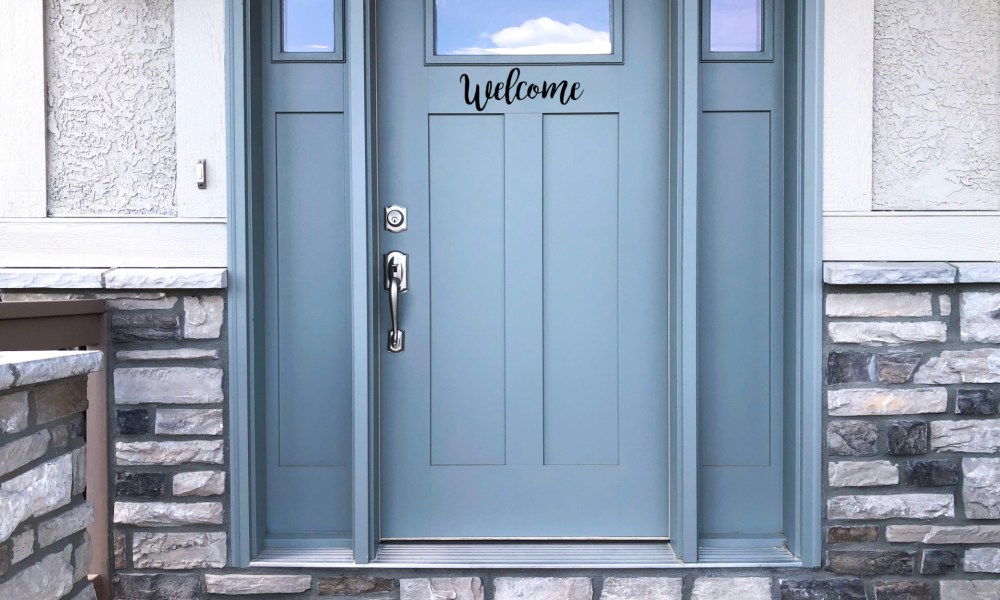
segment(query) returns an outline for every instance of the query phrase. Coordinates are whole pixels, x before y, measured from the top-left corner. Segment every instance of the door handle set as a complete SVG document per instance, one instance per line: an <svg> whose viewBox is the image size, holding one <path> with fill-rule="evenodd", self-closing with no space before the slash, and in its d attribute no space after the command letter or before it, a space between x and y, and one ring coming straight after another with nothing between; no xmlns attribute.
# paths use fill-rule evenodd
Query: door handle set
<svg viewBox="0 0 1000 600"><path fill-rule="evenodd" d="M384 257L384 271L385 275L384 282L385 289L389 292L391 327L388 333L388 352L393 353L401 353L405 347L405 332L399 328L399 307L400 295L408 290L408 254L396 251L387 253Z"/></svg>

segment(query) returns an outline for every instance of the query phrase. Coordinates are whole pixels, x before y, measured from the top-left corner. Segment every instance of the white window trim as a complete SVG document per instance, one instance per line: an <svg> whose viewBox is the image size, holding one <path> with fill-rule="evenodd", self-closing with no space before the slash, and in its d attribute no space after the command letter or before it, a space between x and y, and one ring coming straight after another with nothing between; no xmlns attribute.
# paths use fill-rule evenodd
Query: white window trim
<svg viewBox="0 0 1000 600"><path fill-rule="evenodd" d="M13 217L44 217L46 213L46 147L44 59L44 27L43 0L0 0L0 77L5 89L14 91L3 95L3 109L0 113L0 179L0 218Z"/></svg>

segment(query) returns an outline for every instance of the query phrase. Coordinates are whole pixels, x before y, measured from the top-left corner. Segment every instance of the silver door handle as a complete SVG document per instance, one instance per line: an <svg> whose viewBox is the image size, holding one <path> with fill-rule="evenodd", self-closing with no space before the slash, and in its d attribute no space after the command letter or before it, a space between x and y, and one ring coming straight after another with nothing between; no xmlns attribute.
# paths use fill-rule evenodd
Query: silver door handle
<svg viewBox="0 0 1000 600"><path fill-rule="evenodd" d="M388 333L388 352L393 353L403 352L405 345L405 332L399 328L399 298L401 293L408 290L408 256L400 252L391 252L385 255L385 288L389 291L391 327Z"/></svg>

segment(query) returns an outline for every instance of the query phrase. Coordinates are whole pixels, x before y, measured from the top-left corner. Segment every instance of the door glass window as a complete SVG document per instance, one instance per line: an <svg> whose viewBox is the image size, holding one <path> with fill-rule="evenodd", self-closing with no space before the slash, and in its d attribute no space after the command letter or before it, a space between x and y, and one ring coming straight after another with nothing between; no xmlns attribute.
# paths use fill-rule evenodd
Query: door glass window
<svg viewBox="0 0 1000 600"><path fill-rule="evenodd" d="M612 16L611 2L606 0L435 0L435 54L441 56L526 55L612 55Z"/></svg>
<svg viewBox="0 0 1000 600"><path fill-rule="evenodd" d="M329 53L335 50L335 0L282 0L282 51L290 53Z"/></svg>
<svg viewBox="0 0 1000 600"><path fill-rule="evenodd" d="M710 4L710 52L761 52L763 48L763 0L712 0Z"/></svg>

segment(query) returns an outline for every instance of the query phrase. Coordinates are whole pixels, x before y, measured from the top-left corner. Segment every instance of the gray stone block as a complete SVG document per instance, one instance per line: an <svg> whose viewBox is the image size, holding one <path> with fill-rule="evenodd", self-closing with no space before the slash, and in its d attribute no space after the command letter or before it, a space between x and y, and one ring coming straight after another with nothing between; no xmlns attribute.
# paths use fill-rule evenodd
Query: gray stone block
<svg viewBox="0 0 1000 600"><path fill-rule="evenodd" d="M942 262L824 262L824 282L829 284L846 285L863 285L874 284L885 285L908 284L950 284L956 281L958 269L950 264Z"/></svg>
<svg viewBox="0 0 1000 600"><path fill-rule="evenodd" d="M880 460L878 461L850 461L830 462L828 466L828 482L831 487L860 487L894 485L899 482L899 469L889 461Z"/></svg>
<svg viewBox="0 0 1000 600"><path fill-rule="evenodd" d="M349 575L334 577L322 577L318 579L317 592L319 596L359 596L367 594L392 593L394 586L394 581L389 578Z"/></svg>
<svg viewBox="0 0 1000 600"><path fill-rule="evenodd" d="M937 459L933 460L911 460L904 465L903 474L904 484L923 487L957 485L960 479L960 471L957 464L948 460Z"/></svg>
<svg viewBox="0 0 1000 600"><path fill-rule="evenodd" d="M959 389L956 393L956 413L961 415L992 416L998 414L998 402L991 390L983 389Z"/></svg>
<svg viewBox="0 0 1000 600"><path fill-rule="evenodd" d="M966 421L935 421L931 423L931 449L939 451L974 453L992 453L1000 451L1000 420L968 420Z"/></svg>
<svg viewBox="0 0 1000 600"><path fill-rule="evenodd" d="M220 435L223 431L223 411L219 409L159 409L156 413L155 433L159 435Z"/></svg>
<svg viewBox="0 0 1000 600"><path fill-rule="evenodd" d="M838 543L861 542L877 542L879 538L878 526L840 526L828 527L826 535L827 543L833 544Z"/></svg>
<svg viewBox="0 0 1000 600"><path fill-rule="evenodd" d="M220 403L224 398L222 387L223 371L217 368L170 367L138 367L134 368L117 368L114 372L114 397L117 404L161 403L166 404L207 404Z"/></svg>
<svg viewBox="0 0 1000 600"><path fill-rule="evenodd" d="M7 395L0 396L0 433L14 434L22 432L27 428L28 420L28 396L27 391L22 391Z"/></svg>
<svg viewBox="0 0 1000 600"><path fill-rule="evenodd" d="M115 472L115 498L141 498L152 499L162 496L166 475L162 473L124 472Z"/></svg>
<svg viewBox="0 0 1000 600"><path fill-rule="evenodd" d="M931 300L931 294L927 292L918 293L831 293L826 296L826 316L833 317L863 318L876 317L929 317L933 315Z"/></svg>
<svg viewBox="0 0 1000 600"><path fill-rule="evenodd" d="M682 600L682 586L683 580L679 577L607 577L603 583L600 600Z"/></svg>
<svg viewBox="0 0 1000 600"><path fill-rule="evenodd" d="M79 377L68 380L52 383L37 387L30 391L30 401L35 406L37 422L41 424L50 422L68 415L84 412L88 408L87 387L87 379Z"/></svg>
<svg viewBox="0 0 1000 600"><path fill-rule="evenodd" d="M965 514L968 519L1000 519L1000 458L966 458L962 460L963 480L963 495Z"/></svg>
<svg viewBox="0 0 1000 600"><path fill-rule="evenodd" d="M50 554L16 574L6 581L0 584L0 598L15 600L45 600L62 598L73 589L73 569L71 563L73 545L67 545L61 551Z"/></svg>
<svg viewBox="0 0 1000 600"><path fill-rule="evenodd" d="M400 583L400 600L436 600L440 599L459 600L482 600L486 597L481 579L477 577L455 577L453 578L424 578L402 579Z"/></svg>
<svg viewBox="0 0 1000 600"><path fill-rule="evenodd" d="M873 583L873 589L876 600L933 600L934 597L931 585L925 582L917 581L877 581Z"/></svg>
<svg viewBox="0 0 1000 600"><path fill-rule="evenodd" d="M184 337L190 339L217 339L220 335L224 317L224 299L219 296L203 296L199 297L184 297Z"/></svg>
<svg viewBox="0 0 1000 600"><path fill-rule="evenodd" d="M819 579L779 580L781 600L867 600L863 582L859 579Z"/></svg>
<svg viewBox="0 0 1000 600"><path fill-rule="evenodd" d="M17 439L0 447L0 477L18 469L43 456L47 450L51 436L47 430L40 430L31 435Z"/></svg>
<svg viewBox="0 0 1000 600"><path fill-rule="evenodd" d="M187 348L181 348L179 349L153 350L121 350L116 353L116 357L118 361L144 361L189 360L214 360L219 358L219 351L215 349Z"/></svg>
<svg viewBox="0 0 1000 600"><path fill-rule="evenodd" d="M915 556L914 552L851 550L829 550L827 554L827 570L835 574L868 577L879 575L909 575L913 573Z"/></svg>
<svg viewBox="0 0 1000 600"><path fill-rule="evenodd" d="M958 557L957 553L951 550L941 549L925 549L922 554L919 571L922 575L942 575L953 571L957 568L958 562Z"/></svg>
<svg viewBox="0 0 1000 600"><path fill-rule="evenodd" d="M843 352L833 351L828 353L826 374L827 384L834 385L856 383L867 383L873 381L875 377L875 362L873 353L861 352Z"/></svg>
<svg viewBox="0 0 1000 600"><path fill-rule="evenodd" d="M771 600L771 579L766 577L700 577L695 580L691 600Z"/></svg>
<svg viewBox="0 0 1000 600"><path fill-rule="evenodd" d="M952 264L958 268L958 283L1000 283L1000 262L958 262Z"/></svg>
<svg viewBox="0 0 1000 600"><path fill-rule="evenodd" d="M114 506L114 514L113 519L115 523L146 527L186 525L202 525L223 524L223 507L220 502L171 503L163 502L116 502Z"/></svg>
<svg viewBox="0 0 1000 600"><path fill-rule="evenodd" d="M889 352L877 356L875 360L878 380L883 383L890 384L901 384L909 382L913 376L919 363L922 358L922 354L918 352Z"/></svg>
<svg viewBox="0 0 1000 600"><path fill-rule="evenodd" d="M941 600L990 600L994 598L1000 598L1000 580L951 580L945 579L940 582L940 594Z"/></svg>
<svg viewBox="0 0 1000 600"><path fill-rule="evenodd" d="M964 571L970 573L996 573L1000 574L1000 548L970 548L966 550L964 560Z"/></svg>
<svg viewBox="0 0 1000 600"><path fill-rule="evenodd" d="M592 582L589 578L581 577L497 577L495 581L495 591L494 600L592 600L593 594ZM401 600L407 600L401 596Z"/></svg>
<svg viewBox="0 0 1000 600"><path fill-rule="evenodd" d="M193 496L214 496L223 494L225 491L226 473L222 471L195 471L197 472L179 473L175 474L172 479L172 486L173 494L178 497Z"/></svg>
<svg viewBox="0 0 1000 600"><path fill-rule="evenodd" d="M833 496L827 500L828 519L860 520L881 519L928 519L954 516L954 497L949 494L894 494L890 495L855 495Z"/></svg>
<svg viewBox="0 0 1000 600"><path fill-rule="evenodd" d="M930 359L927 363L918 370L914 377L914 382L920 384L1000 383L1000 348L983 348L983 349L942 352L939 357Z"/></svg>
<svg viewBox="0 0 1000 600"><path fill-rule="evenodd" d="M200 598L200 576L195 574L188 575L128 573L117 572L114 577L113 587L114 591L113 596L114 600L196 600Z"/></svg>
<svg viewBox="0 0 1000 600"><path fill-rule="evenodd" d="M1000 525L941 526L937 525L889 525L886 529L886 540L893 543L956 544L1000 544Z"/></svg>
<svg viewBox="0 0 1000 600"><path fill-rule="evenodd" d="M1000 293L982 292L962 292L960 301L961 329L961 338L963 342L980 343L1000 343Z"/></svg>
<svg viewBox="0 0 1000 600"><path fill-rule="evenodd" d="M93 521L94 513L93 505L89 502L85 502L40 523L37 527L37 539L40 547L45 547L55 542L85 529Z"/></svg>
<svg viewBox="0 0 1000 600"><path fill-rule="evenodd" d="M834 343L847 344L857 344L873 346L887 346L928 342L944 342L947 338L947 323L929 321L907 322L869 322L834 322L828 324L828 331L831 339Z"/></svg>
<svg viewBox="0 0 1000 600"><path fill-rule="evenodd" d="M15 564L30 556L34 552L35 534L33 528L16 535L11 538L11 563Z"/></svg>
<svg viewBox="0 0 1000 600"><path fill-rule="evenodd" d="M922 455L928 453L928 423L924 421L897 421L891 423L887 426L888 454L894 456L909 456Z"/></svg>
<svg viewBox="0 0 1000 600"><path fill-rule="evenodd" d="M111 342L118 344L149 341L170 341L180 339L180 319L178 315L172 314L142 313L138 314L114 314L111 318Z"/></svg>
<svg viewBox="0 0 1000 600"><path fill-rule="evenodd" d="M183 570L201 568L221 568L226 566L226 549L227 535L222 532L205 532L171 533L137 531L132 536L133 567L141 569L156 569Z"/></svg>
<svg viewBox="0 0 1000 600"><path fill-rule="evenodd" d="M22 474L0 484L0 542L6 541L21 522L32 517L43 515L55 509L70 504L72 488L72 458L67 454L37 466Z"/></svg>
<svg viewBox="0 0 1000 600"><path fill-rule="evenodd" d="M136 465L176 465L200 463L207 464L223 464L223 440L190 440L188 441L168 441L116 442L115 447L116 464L125 466Z"/></svg>
<svg viewBox="0 0 1000 600"><path fill-rule="evenodd" d="M867 421L833 421L827 425L827 445L829 453L834 456L874 456L877 452L877 425Z"/></svg>
<svg viewBox="0 0 1000 600"><path fill-rule="evenodd" d="M212 594L238 596L276 594L296 594L311 589L312 579L310 575L235 574L222 574L206 573L204 577L206 593Z"/></svg>
<svg viewBox="0 0 1000 600"><path fill-rule="evenodd" d="M864 416L939 413L946 413L948 398L945 388L929 388L897 389L855 389L829 390L826 397L830 416Z"/></svg>

